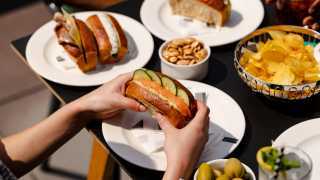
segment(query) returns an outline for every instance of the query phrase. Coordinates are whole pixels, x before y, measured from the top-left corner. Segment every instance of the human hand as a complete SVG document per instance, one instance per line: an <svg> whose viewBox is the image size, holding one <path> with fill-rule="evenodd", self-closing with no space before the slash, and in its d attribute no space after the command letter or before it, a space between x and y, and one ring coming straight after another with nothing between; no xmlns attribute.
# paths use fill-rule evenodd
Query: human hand
<svg viewBox="0 0 320 180"><path fill-rule="evenodd" d="M128 98L124 96L125 90L125 86L126 82L130 80L132 76L131 72L126 74L123 74L108 82L103 85L90 93L82 97L75 102L82 111L89 115L89 119L97 119L104 120L109 118L115 115L120 111L124 109L130 109L134 111L143 112L141 111L146 111L146 108L135 100Z"/></svg>
<svg viewBox="0 0 320 180"><path fill-rule="evenodd" d="M181 177L188 178L192 172L194 166L197 162L206 143L208 139L209 114L209 110L207 106L201 102L197 101L198 110L194 118L187 126L182 129L177 129L169 123L169 121L163 116L159 114L155 114L154 116L158 121L159 124L165 135L165 142L164 149L166 154L167 160L167 167L166 172L163 179L178 179Z"/></svg>

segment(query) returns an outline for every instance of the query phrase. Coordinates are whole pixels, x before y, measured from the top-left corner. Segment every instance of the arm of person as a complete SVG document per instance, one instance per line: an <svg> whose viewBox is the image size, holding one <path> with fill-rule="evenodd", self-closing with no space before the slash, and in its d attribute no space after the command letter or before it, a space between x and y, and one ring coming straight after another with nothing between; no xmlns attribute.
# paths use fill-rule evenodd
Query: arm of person
<svg viewBox="0 0 320 180"><path fill-rule="evenodd" d="M166 154L167 162L167 166L166 171L163 177L164 180L177 180L180 178L189 179L197 162L208 139L209 116L208 118L209 111L208 107L203 103L198 101L197 104L198 110L194 118L187 126L182 129L177 129L169 123L169 121L165 119L165 117L159 114L156 114L155 117L158 121L159 124L165 135L165 142L164 149Z"/></svg>
<svg viewBox="0 0 320 180"><path fill-rule="evenodd" d="M31 127L21 132L5 138L0 141L0 158L18 178L28 172L49 156L87 125L92 120L97 119L102 120L107 119L114 115L122 109L131 109L135 111L145 111L145 107L133 100L123 96L125 84L131 77L131 74L125 74L109 82L92 92L71 103L66 105L46 119Z"/></svg>
<svg viewBox="0 0 320 180"><path fill-rule="evenodd" d="M87 122L86 119L81 117L81 111L79 108L77 103L72 103L65 106L56 112L46 119L35 125L34 126L23 131L5 138L1 140L1 146L0 151L2 160L17 177L19 177L29 171L46 158L83 128Z"/></svg>

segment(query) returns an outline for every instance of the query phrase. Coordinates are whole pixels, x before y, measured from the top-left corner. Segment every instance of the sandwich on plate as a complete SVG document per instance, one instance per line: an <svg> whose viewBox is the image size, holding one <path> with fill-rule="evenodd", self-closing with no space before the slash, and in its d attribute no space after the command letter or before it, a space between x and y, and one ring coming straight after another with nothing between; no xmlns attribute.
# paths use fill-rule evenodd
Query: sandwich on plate
<svg viewBox="0 0 320 180"><path fill-rule="evenodd" d="M231 4L229 0L169 0L169 3L172 10L173 14L182 16L201 21L208 24L209 25L215 25L219 27L223 26L228 20L230 18L231 12Z"/></svg>
<svg viewBox="0 0 320 180"><path fill-rule="evenodd" d="M63 10L63 14L59 13L55 15L54 19L57 23L55 29L55 33L59 43L62 46L69 56L76 64L82 72L87 72L96 69L97 64L99 63L103 65L116 63L124 59L128 51L127 40L124 32L116 18L107 13L101 13L92 15L87 18L85 22L72 16Z"/></svg>
<svg viewBox="0 0 320 180"><path fill-rule="evenodd" d="M177 128L181 128L185 126L194 116L197 110L196 102L191 92L180 83L176 80L166 75L151 70L145 69L139 69L134 72L133 79L126 83L126 88L125 93L127 97L132 98L138 101L147 107L151 113L157 112L165 116L169 120L171 124Z"/></svg>

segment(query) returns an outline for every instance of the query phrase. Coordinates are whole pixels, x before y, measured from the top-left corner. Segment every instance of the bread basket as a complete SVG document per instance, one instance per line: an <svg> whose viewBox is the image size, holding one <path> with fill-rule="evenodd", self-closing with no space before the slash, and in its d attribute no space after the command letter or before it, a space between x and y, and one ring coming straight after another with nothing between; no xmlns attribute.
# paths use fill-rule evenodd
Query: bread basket
<svg viewBox="0 0 320 180"><path fill-rule="evenodd" d="M248 48L250 46L255 46L255 44L261 41L265 42L272 37L267 33L273 30L280 31L297 34L301 35L304 39L305 43L316 45L316 44L320 43L320 34L315 31L301 27L296 26L282 25L272 26L259 29L252 33L248 35L237 44L235 51L234 65L240 77L253 91L264 95L269 97L273 97L277 99L294 100L300 100L308 98L319 93L320 91L320 81L315 82L306 84L298 85L281 85L269 83L255 77L246 71L239 63L240 59L243 54L244 48Z"/></svg>

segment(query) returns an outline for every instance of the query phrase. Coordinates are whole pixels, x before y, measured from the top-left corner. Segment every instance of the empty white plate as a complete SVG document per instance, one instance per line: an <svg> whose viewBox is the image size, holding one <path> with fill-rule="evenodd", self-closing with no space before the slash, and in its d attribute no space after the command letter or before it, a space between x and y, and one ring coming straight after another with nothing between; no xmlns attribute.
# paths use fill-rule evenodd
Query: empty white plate
<svg viewBox="0 0 320 180"><path fill-rule="evenodd" d="M261 23L264 17L264 10L262 2L259 0L231 0L232 12L229 20L222 28L208 27L204 25L190 21L184 21L181 17L173 15L168 0L145 0L140 10L141 19L143 23L154 35L163 40L168 40L179 37L186 36L195 36L210 46L218 46L228 44L239 40L254 31Z"/></svg>
<svg viewBox="0 0 320 180"><path fill-rule="evenodd" d="M155 127L157 123L156 120L152 119L148 113L137 113L130 111L124 111L123 113L103 124L102 127L103 135L107 143L112 150L124 159L139 166L150 169L164 171L166 167L166 158L162 149L151 153L144 145L143 140L147 141L149 139L157 141L156 143L163 143L163 135L161 131L148 128L149 127ZM245 117L239 105L228 95L222 91L212 86L194 81L182 80L180 82L189 89L192 93L201 92L206 92L207 96L207 104L210 109L210 116L209 139L206 145L200 160L202 162L223 158L232 152L239 144L244 135L245 129ZM144 124L144 128L133 128L134 125L143 120ZM225 138L230 138L238 140L232 143L222 140ZM153 145L149 143L149 148Z"/></svg>
<svg viewBox="0 0 320 180"><path fill-rule="evenodd" d="M86 73L82 73L69 57L63 48L58 43L54 32L54 28L56 24L54 21L50 21L41 27L33 34L28 43L26 49L26 55L28 62L33 70L45 78L54 82L67 85L78 86L89 86L100 85L114 78L120 74L129 72L142 67L149 61L153 52L154 46L153 40L151 34L146 30L144 26L137 21L127 16L115 13L110 13L117 19L125 32L128 43L128 53L125 58L125 59L118 63L110 65L98 66L96 70ZM99 11L90 11L86 12L75 13L74 16L84 21L89 16L94 14L107 13Z"/></svg>
<svg viewBox="0 0 320 180"><path fill-rule="evenodd" d="M275 146L280 146L285 145L297 147L301 149L309 155L311 159L313 164L311 177L310 180L318 180L320 176L320 155L319 151L320 147L320 130L319 132L320 124L320 118L317 118L300 123L293 126L288 129L279 136L274 143Z"/></svg>

